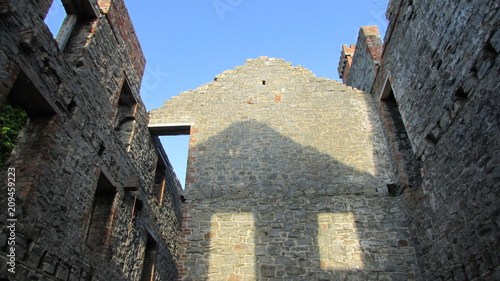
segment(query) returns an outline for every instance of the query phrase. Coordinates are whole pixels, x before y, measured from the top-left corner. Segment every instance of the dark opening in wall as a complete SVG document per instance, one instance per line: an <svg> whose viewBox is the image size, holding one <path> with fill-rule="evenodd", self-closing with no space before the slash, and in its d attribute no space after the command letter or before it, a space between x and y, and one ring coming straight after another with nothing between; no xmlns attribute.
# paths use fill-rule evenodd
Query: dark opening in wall
<svg viewBox="0 0 500 281"><path fill-rule="evenodd" d="M99 147L98 156L102 156L103 155L106 148L104 145L104 143L101 143Z"/></svg>
<svg viewBox="0 0 500 281"><path fill-rule="evenodd" d="M29 124L34 128L40 128L47 124L55 112L52 107L38 90L33 83L21 69L9 93L5 102L0 109L0 165L4 165L7 161L11 153L14 148L21 130ZM30 140L25 140L32 143L36 143L32 135Z"/></svg>
<svg viewBox="0 0 500 281"><path fill-rule="evenodd" d="M105 175L101 171L98 181L94 197L88 230L86 244L92 249L102 254L107 254L109 250L109 242L112 230L114 209L114 204L117 191Z"/></svg>
<svg viewBox="0 0 500 281"><path fill-rule="evenodd" d="M71 100L71 102L67 105L66 109L70 115L74 115L78 108L78 106L75 100Z"/></svg>
<svg viewBox="0 0 500 281"><path fill-rule="evenodd" d="M408 136L405 125L400 113L398 104L395 98L393 90L388 79L383 93L382 100L382 108L384 112L384 120L388 134L389 141L396 167L399 180L399 184L392 188L391 189L391 195L401 195L405 188L415 188L421 185L421 175L420 173L421 161L417 159Z"/></svg>
<svg viewBox="0 0 500 281"><path fill-rule="evenodd" d="M155 266L157 254L157 243L152 236L148 233L144 255L143 261L143 265L141 277L140 281L152 281L154 280L154 276Z"/></svg>
<svg viewBox="0 0 500 281"><path fill-rule="evenodd" d="M468 93L466 93L462 87L459 87L456 91L454 97L454 108L455 113L462 109L465 104L467 101L468 97Z"/></svg>
<svg viewBox="0 0 500 281"><path fill-rule="evenodd" d="M24 109L8 102L4 104L0 110L0 166L4 165L10 156L11 153L15 146L18 135L22 128L26 125L27 121L27 115Z"/></svg>
<svg viewBox="0 0 500 281"><path fill-rule="evenodd" d="M460 100L464 100L467 99L468 95L463 89L462 87L459 87L455 93L455 95L456 99Z"/></svg>
<svg viewBox="0 0 500 281"><path fill-rule="evenodd" d="M133 134L135 122L135 117L137 102L134 97L132 92L126 79L125 79L119 96L117 106L115 118L114 123L114 129L118 134L120 140L126 149L129 147Z"/></svg>
<svg viewBox="0 0 500 281"><path fill-rule="evenodd" d="M166 179L167 173L166 166L164 160L161 155L158 155L158 159L157 164L155 171L154 181L153 188L153 192L158 201L160 205L163 203L163 198L165 190L166 184Z"/></svg>
<svg viewBox="0 0 500 281"><path fill-rule="evenodd" d="M57 106L50 104L47 100L36 87L33 83L31 79L21 70L9 94L8 99L11 103L17 105L21 107L25 110L27 114L30 119L51 117L56 113L54 109Z"/></svg>

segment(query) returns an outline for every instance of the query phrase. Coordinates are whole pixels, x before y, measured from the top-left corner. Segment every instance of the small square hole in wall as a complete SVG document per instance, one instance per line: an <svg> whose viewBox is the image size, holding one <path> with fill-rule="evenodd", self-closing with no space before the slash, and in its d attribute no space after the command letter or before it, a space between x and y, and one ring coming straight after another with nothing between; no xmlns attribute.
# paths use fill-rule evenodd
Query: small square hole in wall
<svg viewBox="0 0 500 281"><path fill-rule="evenodd" d="M266 80L262 80L262 85L266 85Z"/></svg>

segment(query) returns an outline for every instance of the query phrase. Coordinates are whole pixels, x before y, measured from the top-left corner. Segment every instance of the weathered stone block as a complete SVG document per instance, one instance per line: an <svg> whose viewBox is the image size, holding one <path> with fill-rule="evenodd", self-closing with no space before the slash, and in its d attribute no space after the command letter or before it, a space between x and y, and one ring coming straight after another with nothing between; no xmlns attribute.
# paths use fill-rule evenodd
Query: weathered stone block
<svg viewBox="0 0 500 281"><path fill-rule="evenodd" d="M261 265L260 268L260 276L263 277L275 277L276 275L276 268L275 266Z"/></svg>

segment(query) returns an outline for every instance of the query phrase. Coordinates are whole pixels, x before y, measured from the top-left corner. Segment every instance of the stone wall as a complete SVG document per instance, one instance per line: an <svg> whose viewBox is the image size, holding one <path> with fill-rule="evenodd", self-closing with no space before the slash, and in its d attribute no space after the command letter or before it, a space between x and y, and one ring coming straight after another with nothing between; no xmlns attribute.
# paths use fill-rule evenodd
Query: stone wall
<svg viewBox="0 0 500 281"><path fill-rule="evenodd" d="M147 245L157 245L147 253L156 253L155 280L173 280L177 278L177 266L182 217L178 191L180 186L166 157L164 168L165 182L162 201L152 190L157 160L162 151L156 138L150 135L148 128L148 115L139 96L140 83L145 61L140 49L129 50L131 37L123 38L110 20L119 9L122 20L128 18L123 12L122 0L113 0L108 16L100 12L96 18L81 15L65 48L61 50L43 20L51 1L2 1L0 62L2 71L0 93L4 101L19 104L29 115L29 122L19 135L15 148L2 173L3 184L7 185L7 169L15 169L15 229L2 228L0 235L0 280L138 280L144 270L144 255ZM11 246L15 247L15 273L9 272L11 256ZM0 214L2 224L10 223L6 207ZM0 205L7 206L7 190L0 198ZM96 1L88 1L98 11ZM15 236L15 246L8 238ZM133 25L123 23L130 29Z"/></svg>
<svg viewBox="0 0 500 281"><path fill-rule="evenodd" d="M375 78L382 54L382 42L377 26L365 26L360 28L357 42L354 53L352 56L352 62L348 65L348 69L344 69L344 75L342 75L339 69L339 74L342 78L345 84L364 91L369 91ZM342 51L345 52L345 45Z"/></svg>
<svg viewBox="0 0 500 281"><path fill-rule="evenodd" d="M331 80L316 77L308 70L300 66L295 67L281 59L260 57L219 75L212 82L174 97L161 108L150 112L150 128L185 126L191 127L187 188L184 192L186 203L183 227L183 253L180 271L182 280L342 280L346 278L364 280L416 280L414 272L416 266L412 243L409 236L407 216L402 198L388 197L387 186L392 176L386 153L386 144L381 133L379 119L369 95Z"/></svg>
<svg viewBox="0 0 500 281"><path fill-rule="evenodd" d="M409 205L412 234L414 238L422 280L496 280L500 278L499 265L500 226L498 222L499 206L498 194L500 178L499 151L500 127L499 122L500 102L499 98L500 6L497 1L400 1L392 0L386 13L391 22L385 38L385 47L381 66L372 87L365 89L379 102L379 106L384 113L385 99L392 91L405 126L415 159L421 160L421 170L422 184L405 190L404 197ZM394 170L398 170L397 162L412 160L407 157L396 158ZM384 119L385 127L390 124ZM391 140L391 132L386 134Z"/></svg>
<svg viewBox="0 0 500 281"><path fill-rule="evenodd" d="M134 28L126 7L124 1L119 1L115 2L110 6L109 1L98 1L101 8L104 11L115 31L114 32L119 34L122 38L124 43L125 43L130 57L139 77L142 77L144 72L145 60L144 56L142 54L142 50Z"/></svg>
<svg viewBox="0 0 500 281"><path fill-rule="evenodd" d="M343 83L345 84L349 76L350 69L352 65L353 61L353 56L355 52L355 45L351 44L350 46L344 45L342 47L341 54L339 62L339 65L337 69L338 70L339 78L341 78Z"/></svg>

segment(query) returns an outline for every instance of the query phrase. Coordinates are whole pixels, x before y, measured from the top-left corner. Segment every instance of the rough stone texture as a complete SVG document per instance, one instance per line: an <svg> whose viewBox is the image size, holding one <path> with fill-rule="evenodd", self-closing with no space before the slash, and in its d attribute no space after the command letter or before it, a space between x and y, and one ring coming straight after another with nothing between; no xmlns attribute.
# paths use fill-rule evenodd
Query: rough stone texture
<svg viewBox="0 0 500 281"><path fill-rule="evenodd" d="M385 48L381 66L372 86L362 89L369 91L377 101L387 92L383 85L391 85L415 155L422 161L422 185L405 191L404 198L408 202L411 219L411 228L419 263L420 274L423 280L498 280L500 276L500 229L499 214L500 166L499 147L500 133L499 126L500 98L499 93L500 53L500 4L496 1L400 1L392 0L386 13L391 22L385 38ZM357 86L366 82L360 78L350 83ZM354 77L354 69L349 77Z"/></svg>
<svg viewBox="0 0 500 281"><path fill-rule="evenodd" d="M380 121L370 96L334 81L315 77L310 71L299 66L295 67L281 59L260 57L219 75L212 82L174 97L161 108L150 112L150 127L191 125L187 188L183 195L187 199L183 225L183 253L180 271L182 280L342 280L416 280L414 250L409 234L407 217L402 199L387 196L387 184L391 178L385 142L382 136Z"/></svg>
<svg viewBox="0 0 500 281"><path fill-rule="evenodd" d="M145 62L123 1L65 0L71 11L81 15L66 47L61 51L43 21L52 1L0 1L0 105L7 101L21 104L31 119L21 133L7 166L16 168L16 274L8 275L6 260L9 231L4 226L0 234L0 278L10 280L136 280L143 277L145 258L156 263L154 280L449 280L500 280L500 228L498 191L500 180L499 134L500 5L493 0L423 1L391 0L387 14L390 21L383 52L374 27L363 27L356 47L343 49L340 66L346 82L372 95L314 75L309 71L278 59L260 57L215 77L215 81L174 97L160 109L151 112L150 131L166 125L182 131L188 125L191 131L186 200L183 213L179 195L179 184L157 138L149 133L147 113L138 95ZM7 195L0 196L0 205L7 206ZM7 212L0 212L0 222L7 222Z"/></svg>
<svg viewBox="0 0 500 281"><path fill-rule="evenodd" d="M338 71L339 77L343 80L341 81L345 84L349 75L350 69L352 65L353 61L353 56L355 52L355 45L349 45L351 46L344 45L342 48L341 54L339 62Z"/></svg>
<svg viewBox="0 0 500 281"><path fill-rule="evenodd" d="M6 166L16 168L16 274L8 273L6 268L7 240L10 233L4 226L0 234L0 279L15 280L137 280L141 275L146 240L149 234L157 243L157 262L155 280L176 280L182 216L178 193L180 186L168 161L165 168L166 191L161 205L152 191L157 159L162 150L156 138L150 135L147 127L148 115L138 93L144 67L144 58L133 35L124 36L123 29L133 34L122 0L113 0L107 14L102 13L96 18L81 17L65 49L61 51L43 20L52 1L8 1L10 11L0 17L1 46L0 53L0 94L3 102L7 99L24 107L31 119L19 135L16 146ZM2 188L5 192L0 198L0 205L7 207L7 190ZM0 214L0 220L3 225L8 220L6 207ZM123 21L117 27L109 20L116 17ZM2 183L6 186L7 173L5 168L2 172ZM89 1L98 12L96 1ZM117 120L122 113L128 118ZM104 214L100 222L97 213ZM131 126L123 127L122 120Z"/></svg>
<svg viewBox="0 0 500 281"><path fill-rule="evenodd" d="M343 69L343 73L339 70L339 74L345 84L361 90L366 91L371 88L379 64L381 59L383 47L379 32L377 26L365 26L360 28L357 44L356 45L354 54L352 55L352 62ZM342 51L345 52L345 45Z"/></svg>

